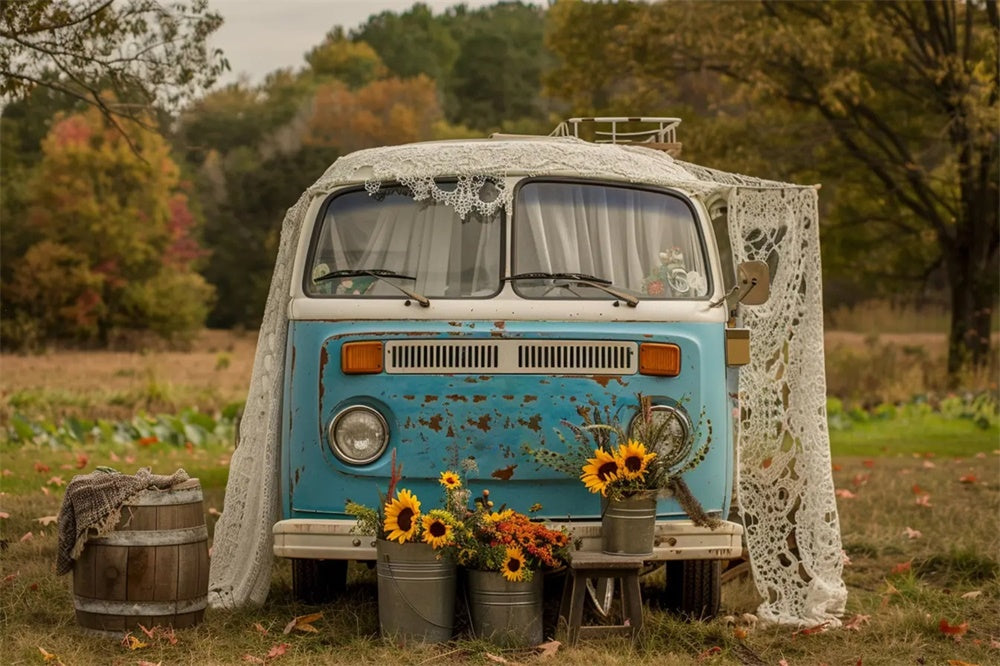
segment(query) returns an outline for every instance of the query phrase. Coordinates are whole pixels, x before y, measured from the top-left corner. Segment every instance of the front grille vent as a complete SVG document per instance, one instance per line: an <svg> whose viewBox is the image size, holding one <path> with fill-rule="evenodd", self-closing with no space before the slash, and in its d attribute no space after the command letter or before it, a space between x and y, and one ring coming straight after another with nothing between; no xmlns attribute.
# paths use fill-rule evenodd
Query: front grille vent
<svg viewBox="0 0 1000 666"><path fill-rule="evenodd" d="M438 374L461 373L518 374L621 375L637 373L637 343L629 342L487 340L483 341L387 341L385 347L385 371L390 374Z"/></svg>

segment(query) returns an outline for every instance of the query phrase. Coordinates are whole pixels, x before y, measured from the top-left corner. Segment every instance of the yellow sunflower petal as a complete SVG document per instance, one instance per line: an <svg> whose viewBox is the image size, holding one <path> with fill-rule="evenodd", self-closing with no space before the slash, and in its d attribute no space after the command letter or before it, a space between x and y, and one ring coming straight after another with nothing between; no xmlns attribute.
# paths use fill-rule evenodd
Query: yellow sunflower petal
<svg viewBox="0 0 1000 666"><path fill-rule="evenodd" d="M606 494L608 484L618 479L621 471L618 460L612 455L600 449L595 449L595 457L588 460L586 465L582 468L583 473L580 478L590 492Z"/></svg>
<svg viewBox="0 0 1000 666"><path fill-rule="evenodd" d="M516 548L506 548L506 552L504 561L501 567L501 572L505 579L514 582L524 580L526 571L525 566L525 558L521 550Z"/></svg>
<svg viewBox="0 0 1000 666"><path fill-rule="evenodd" d="M648 453L644 444L634 440L628 440L626 444L619 446L615 456L619 464L620 476L625 479L630 480L636 479L641 480L645 477L649 464L656 456L655 452Z"/></svg>
<svg viewBox="0 0 1000 666"><path fill-rule="evenodd" d="M385 508L384 530L387 534L387 539L403 543L414 538L419 524L420 512L420 501L408 490L404 489L399 492L398 497L390 501Z"/></svg>

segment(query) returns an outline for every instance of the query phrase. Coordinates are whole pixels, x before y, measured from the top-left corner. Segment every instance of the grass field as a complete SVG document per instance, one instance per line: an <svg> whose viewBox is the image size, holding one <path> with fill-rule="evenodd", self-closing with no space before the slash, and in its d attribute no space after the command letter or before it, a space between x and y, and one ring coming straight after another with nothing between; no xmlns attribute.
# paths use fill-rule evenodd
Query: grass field
<svg viewBox="0 0 1000 666"><path fill-rule="evenodd" d="M995 424L982 429L969 419L918 411L886 410L864 419L849 419L832 431L834 467L849 594L845 629L799 633L789 627L730 627L723 621L685 623L658 609L659 581L649 575L645 588L645 627L637 645L614 639L558 648L554 657L532 650L502 651L484 642L460 638L444 646L391 646L378 638L374 575L364 567L355 568L345 599L316 609L292 602L288 562L275 563L270 598L263 608L234 612L210 611L204 624L170 635L138 636L145 645L133 650L119 643L82 634L75 623L70 578L53 574L57 538L50 518L58 513L64 484L74 475L105 464L129 473L146 464L163 473L181 466L202 480L210 532L221 508L231 448L217 441L191 448L140 442L96 442L69 447L0 443L0 664L213 664L217 663L374 664L546 663L603 665L634 664L770 664L806 665L870 664L1000 664L1000 433ZM191 404L207 409L241 399L252 359L254 338L214 337L193 354L107 354L72 362L64 356L35 357L30 370L18 365L23 359L3 358L3 415L28 411L51 418L69 414L124 418L140 410L175 410ZM745 577L724 586L723 616L754 612L759 600ZM281 633L293 616L322 610L316 633ZM119 396L119 404L102 413L109 396Z"/></svg>

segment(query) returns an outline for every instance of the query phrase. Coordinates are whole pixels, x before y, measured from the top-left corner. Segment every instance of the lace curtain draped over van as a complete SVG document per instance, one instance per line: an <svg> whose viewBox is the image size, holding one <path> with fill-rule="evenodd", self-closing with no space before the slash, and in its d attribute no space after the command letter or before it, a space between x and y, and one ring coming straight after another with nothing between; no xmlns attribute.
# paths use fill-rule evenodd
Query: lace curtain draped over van
<svg viewBox="0 0 1000 666"><path fill-rule="evenodd" d="M373 194L386 183L399 182L411 190L417 200L432 199L453 206L461 217L474 210L487 216L511 207L513 194L503 183L508 173L599 178L676 187L698 196L718 192L727 199L735 262L754 258L777 261L771 299L764 305L744 308L746 323L752 329L753 361L741 370L740 498L755 582L765 600L758 613L766 620L802 626L826 621L836 625L845 603L839 525L833 490L825 409L821 284L815 190L712 170L674 160L665 154L643 148L590 144L571 138L557 139L416 144L359 151L337 160L288 212L283 224L278 255L260 333L246 409L240 428L240 443L231 461L223 514L216 526L210 577L210 602L218 608L263 603L268 591L273 554L271 528L279 516L278 481L282 383L292 265L305 213L311 200L340 184L361 183ZM458 187L440 188L435 178L459 175ZM486 181L496 184L498 195L486 201L480 195Z"/></svg>

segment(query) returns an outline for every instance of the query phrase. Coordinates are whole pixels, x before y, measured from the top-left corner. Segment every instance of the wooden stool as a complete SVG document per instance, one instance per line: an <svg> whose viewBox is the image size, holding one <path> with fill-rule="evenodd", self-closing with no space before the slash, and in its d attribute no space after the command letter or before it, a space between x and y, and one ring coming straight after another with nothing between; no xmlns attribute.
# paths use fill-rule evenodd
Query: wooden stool
<svg viewBox="0 0 1000 666"><path fill-rule="evenodd" d="M570 562L561 604L559 622L566 624L568 646L574 646L580 637L594 637L610 635L628 635L634 640L642 626L642 604L638 578L645 561L640 557L609 555L598 552L574 552ZM584 603L587 595L586 584L588 578L607 578L621 582L623 625L582 625Z"/></svg>

